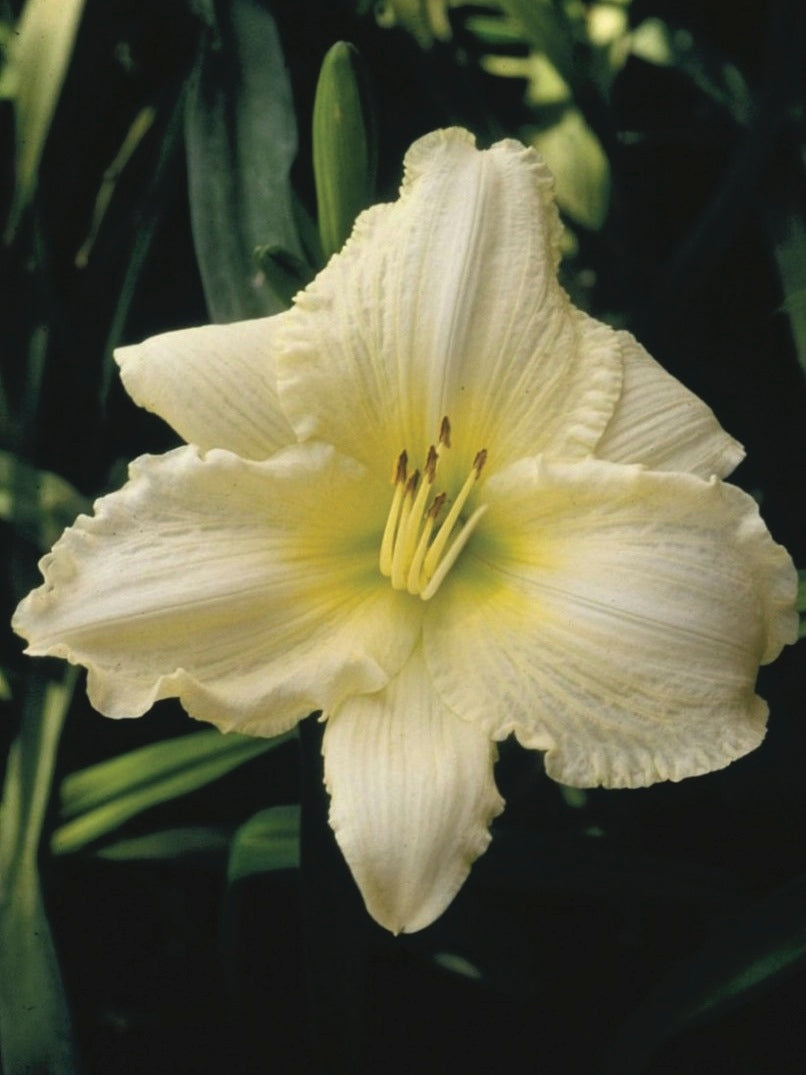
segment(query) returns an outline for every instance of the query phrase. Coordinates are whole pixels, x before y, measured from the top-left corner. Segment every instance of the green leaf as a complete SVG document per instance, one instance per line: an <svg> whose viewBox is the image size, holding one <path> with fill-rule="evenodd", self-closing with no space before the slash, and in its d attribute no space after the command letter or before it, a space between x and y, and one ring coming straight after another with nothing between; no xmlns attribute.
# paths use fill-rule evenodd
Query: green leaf
<svg viewBox="0 0 806 1075"><path fill-rule="evenodd" d="M561 209L575 222L591 230L599 230L605 222L609 206L611 179L609 161L599 141L576 107L566 107L557 123L532 135L530 141L545 157L555 177L557 201Z"/></svg>
<svg viewBox="0 0 806 1075"><path fill-rule="evenodd" d="M57 747L77 677L75 668L68 670L62 683L48 681L41 672L30 673L24 700L21 731L9 754L4 791L0 837L0 1055L3 1070L8 1073L42 1072L51 1075L70 1075L77 1070L68 1011L57 957L40 890L37 861L43 822L51 789Z"/></svg>
<svg viewBox="0 0 806 1075"><path fill-rule="evenodd" d="M294 295L311 280L309 265L282 248L262 246L254 251L255 261L277 295L290 305Z"/></svg>
<svg viewBox="0 0 806 1075"><path fill-rule="evenodd" d="M123 839L99 848L95 853L97 857L112 861L176 861L185 859L223 855L230 846L230 832L223 827L207 826L189 826L163 830L127 839Z"/></svg>
<svg viewBox="0 0 806 1075"><path fill-rule="evenodd" d="M451 39L452 31L448 15L448 8L457 4L460 0L382 0L374 5L376 22L380 27L387 28L398 26L411 34L422 49L430 49L436 41L446 42Z"/></svg>
<svg viewBox="0 0 806 1075"><path fill-rule="evenodd" d="M293 738L293 731L269 740L212 731L194 733L147 746L71 774L64 779L61 789L61 809L65 822L52 833L51 848L56 855L74 852L117 828L132 817L162 803L193 791L225 775L235 768Z"/></svg>
<svg viewBox="0 0 806 1075"><path fill-rule="evenodd" d="M232 841L227 873L229 884L253 874L285 869L297 869L299 864L300 806L295 804L271 807L257 813L237 830Z"/></svg>
<svg viewBox="0 0 806 1075"><path fill-rule="evenodd" d="M776 983L782 974L803 966L806 959L806 874L779 889L719 930L693 955L676 964L654 988L622 1028L604 1070L607 1075L631 1075L643 1071L654 1053L662 1043L685 1030L720 1015L726 1010Z"/></svg>
<svg viewBox="0 0 806 1075"><path fill-rule="evenodd" d="M325 56L319 76L313 114L313 158L320 236L325 260L340 249L348 237L358 213L369 205L373 199L377 161L377 146L367 78L360 56L355 48L346 42L336 42Z"/></svg>
<svg viewBox="0 0 806 1075"><path fill-rule="evenodd" d="M788 212L779 206L770 209L768 214L771 224L774 254L784 296L782 310L788 317L798 360L802 370L806 373L806 226L801 209L796 209L793 205Z"/></svg>
<svg viewBox="0 0 806 1075"><path fill-rule="evenodd" d="M32 199L36 187L39 165L47 136L61 91L84 6L84 0L27 0L10 53L10 74L4 74L4 84L11 83L15 104L16 178L14 194L6 229L6 242L11 241L24 211Z"/></svg>
<svg viewBox="0 0 806 1075"><path fill-rule="evenodd" d="M256 268L253 253L258 246L282 249L303 263L306 259L298 229L290 173L297 151L297 131L291 87L275 23L268 10L254 0L233 0L215 5L217 35L209 32L196 70L188 102L186 134L192 228L197 257L210 316L218 322L275 314L288 305Z"/></svg>
<svg viewBox="0 0 806 1075"><path fill-rule="evenodd" d="M754 105L751 93L739 69L726 61L718 54L713 54L699 45L688 31L673 27L655 16L642 21L629 35L629 51L646 62L658 66L675 68L688 78L695 86L715 103L727 111L738 124L747 125L752 117Z"/></svg>
<svg viewBox="0 0 806 1075"><path fill-rule="evenodd" d="M465 29L479 39L485 46L492 47L519 45L525 43L525 34L520 23L506 17L487 15L476 15L468 18L465 23Z"/></svg>
<svg viewBox="0 0 806 1075"><path fill-rule="evenodd" d="M545 54L560 75L576 96L580 80L574 57L574 40L570 23L561 8L550 0L499 0L502 10L522 26L526 37L535 49Z"/></svg>
<svg viewBox="0 0 806 1075"><path fill-rule="evenodd" d="M66 480L51 472L39 470L11 453L0 451L0 519L11 524L42 551L49 549L65 528L73 522L78 514L89 510L89 501L80 495Z"/></svg>

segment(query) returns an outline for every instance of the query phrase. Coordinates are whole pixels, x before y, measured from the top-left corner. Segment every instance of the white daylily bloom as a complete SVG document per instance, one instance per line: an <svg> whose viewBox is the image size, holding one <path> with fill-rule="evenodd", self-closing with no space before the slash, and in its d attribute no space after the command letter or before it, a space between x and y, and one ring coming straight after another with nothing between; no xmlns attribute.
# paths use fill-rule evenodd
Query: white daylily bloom
<svg viewBox="0 0 806 1075"><path fill-rule="evenodd" d="M752 750L763 737L767 706L753 692L758 667L796 638L795 572L787 553L772 541L750 496L722 482L743 454L705 405L659 367L631 336L598 323L574 308L556 281L560 228L546 168L536 154L509 140L480 153L464 130L427 135L410 149L399 201L363 213L349 242L287 312L270 319L170 333L118 352L124 385L135 400L166 418L189 444L159 457L140 458L123 489L98 501L93 518L81 516L41 563L46 582L21 603L13 623L33 654L61 656L87 666L90 700L109 717L140 716L159 698L178 696L190 714L229 730L272 736L321 708L332 827L373 917L395 932L423 928L446 908L489 841L488 825L504 806L493 781L495 741L510 734L543 752L550 776L568 784L631 787L708 772Z"/></svg>

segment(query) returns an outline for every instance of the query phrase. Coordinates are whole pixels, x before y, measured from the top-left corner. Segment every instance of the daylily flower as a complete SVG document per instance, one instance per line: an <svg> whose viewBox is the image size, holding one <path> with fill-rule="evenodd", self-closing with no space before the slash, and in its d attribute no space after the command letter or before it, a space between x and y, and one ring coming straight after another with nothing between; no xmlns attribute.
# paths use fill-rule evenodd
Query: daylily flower
<svg viewBox="0 0 806 1075"><path fill-rule="evenodd" d="M161 698L177 696L190 714L227 730L272 737L321 709L331 825L371 914L392 932L420 930L445 910L489 840L489 824L504 806L492 778L497 742L513 732L522 745L544 752L548 775L571 786L633 787L696 775L724 766L760 744L768 707L753 691L758 668L796 638L795 573L787 553L772 541L750 496L722 481L743 455L706 406L661 368L628 333L612 330L573 307L557 281L560 233L550 174L537 154L510 140L480 153L467 131L447 130L424 137L409 149L399 200L362 213L348 242L287 312L268 319L173 332L117 352L124 384L134 400L165 418L188 445L132 464L129 482L67 531L41 565L46 582L21 603L13 623L33 654L57 655L86 666L91 703L108 717L138 717Z"/></svg>

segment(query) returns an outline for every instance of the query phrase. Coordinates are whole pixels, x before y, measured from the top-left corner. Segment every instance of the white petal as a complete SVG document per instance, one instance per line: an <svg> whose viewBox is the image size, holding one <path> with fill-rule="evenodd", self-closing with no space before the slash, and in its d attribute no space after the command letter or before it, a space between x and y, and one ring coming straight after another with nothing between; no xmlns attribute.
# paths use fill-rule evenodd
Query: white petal
<svg viewBox="0 0 806 1075"><path fill-rule="evenodd" d="M487 483L488 510L466 551L429 609L423 631L428 669L447 704L498 737L514 729L524 744L547 751L546 768L554 778L571 785L639 786L664 779L676 780L721 767L757 746L763 736L767 706L753 694L758 665L771 660L796 637L796 574L787 553L771 539L751 498L734 487L681 474L666 474L590 460L572 466L538 461L519 463Z"/></svg>
<svg viewBox="0 0 806 1075"><path fill-rule="evenodd" d="M136 403L164 418L186 441L207 449L219 446L248 459L265 459L275 451L297 440L278 401L274 357L275 341L285 315L273 317L222 325L212 325L166 333L136 345L120 348L115 353L124 386Z"/></svg>
<svg viewBox="0 0 806 1075"><path fill-rule="evenodd" d="M685 471L707 478L713 474L725 478L745 456L741 445L722 429L710 408L659 365L629 333L619 332L617 336L621 346L624 363L624 376L622 392L611 419L596 449L597 457L620 463L641 463L653 469Z"/></svg>
<svg viewBox="0 0 806 1075"><path fill-rule="evenodd" d="M403 447L417 460L435 439L444 415L452 421L457 473L466 474L478 449L487 448L490 468L497 469L516 458L550 449L552 454L575 458L590 453L609 419L620 389L621 357L612 331L576 312L556 281L559 223L552 195L553 181L537 153L509 140L480 153L467 131L438 131L417 142L409 152L399 201L362 214L346 247L298 298L282 329L284 349L277 361L280 398L300 439L321 438L367 464L388 471Z"/></svg>
<svg viewBox="0 0 806 1075"><path fill-rule="evenodd" d="M375 534L365 537L375 500L383 513L388 488L375 489L360 466L319 445L295 446L260 464L214 449L202 457L196 448L184 447L162 457L145 457L132 465L131 480L122 490L97 501L95 517L81 516L40 563L46 582L19 606L13 627L30 641L29 654L60 656L89 668L88 690L94 707L112 717L141 715L159 698L178 696L190 714L226 729L271 736L317 708L334 706L352 692L380 689L405 661L419 633L418 602L394 591L378 573Z"/></svg>
<svg viewBox="0 0 806 1075"><path fill-rule="evenodd" d="M438 700L418 649L385 690L349 699L328 718L324 735L325 779L331 798L330 822L371 915L392 933L413 932L430 924L444 911L463 883L474 860L487 848L490 838L488 825L504 806L492 778L496 749L486 734L456 716Z"/></svg>

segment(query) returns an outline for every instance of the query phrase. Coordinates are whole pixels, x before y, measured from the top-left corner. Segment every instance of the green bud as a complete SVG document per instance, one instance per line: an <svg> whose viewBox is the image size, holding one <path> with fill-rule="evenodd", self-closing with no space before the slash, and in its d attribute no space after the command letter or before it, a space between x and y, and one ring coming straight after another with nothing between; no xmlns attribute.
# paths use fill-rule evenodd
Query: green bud
<svg viewBox="0 0 806 1075"><path fill-rule="evenodd" d="M377 152L374 125L365 70L359 54L353 46L345 42L336 42L325 56L320 73L313 112L313 158L320 237L325 260L340 249L350 233L356 216L371 203L374 191Z"/></svg>

